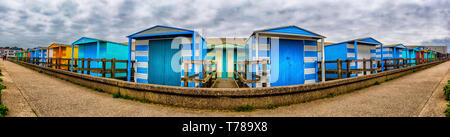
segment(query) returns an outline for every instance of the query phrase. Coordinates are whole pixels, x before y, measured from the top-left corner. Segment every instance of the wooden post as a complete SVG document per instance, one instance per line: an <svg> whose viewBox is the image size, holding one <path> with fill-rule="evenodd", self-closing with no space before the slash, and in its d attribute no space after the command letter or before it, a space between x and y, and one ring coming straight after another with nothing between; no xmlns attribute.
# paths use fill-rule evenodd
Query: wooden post
<svg viewBox="0 0 450 137"><path fill-rule="evenodd" d="M91 59L89 58L87 58L87 74L90 75L91 68L90 63L91 65Z"/></svg>
<svg viewBox="0 0 450 137"><path fill-rule="evenodd" d="M84 59L81 59L81 74L85 74L84 71L84 65L85 67L84 63Z"/></svg>
<svg viewBox="0 0 450 137"><path fill-rule="evenodd" d="M62 61L61 63L61 58L58 58L58 67L57 65L58 69L61 69Z"/></svg>
<svg viewBox="0 0 450 137"><path fill-rule="evenodd" d="M350 68L351 64L350 66L351 61L348 59L346 59L346 64L347 62L346 66L347 64L347 78L350 78L351 74L350 73Z"/></svg>
<svg viewBox="0 0 450 137"><path fill-rule="evenodd" d="M115 68L116 60L114 57L111 62L111 78L115 78L115 73L116 69Z"/></svg>
<svg viewBox="0 0 450 137"><path fill-rule="evenodd" d="M128 66L131 65L130 70L131 68L130 73L129 75L127 70L126 74L126 77L130 76L130 81L133 82L134 82L134 73L133 62L129 62L132 64L130 64L127 62L126 63L126 68L128 68Z"/></svg>
<svg viewBox="0 0 450 137"><path fill-rule="evenodd" d="M388 63L385 61L389 61L386 59L384 62L384 68L385 66L384 70L387 70L388 67L387 66Z"/></svg>
<svg viewBox="0 0 450 137"><path fill-rule="evenodd" d="M367 75L366 68L366 60L367 59L363 58L363 75Z"/></svg>
<svg viewBox="0 0 450 137"><path fill-rule="evenodd" d="M370 59L370 74L374 73L373 72L373 59Z"/></svg>
<svg viewBox="0 0 450 137"><path fill-rule="evenodd" d="M53 58L50 58L50 56L47 60L47 66L51 68L53 68Z"/></svg>
<svg viewBox="0 0 450 137"><path fill-rule="evenodd" d="M339 59L337 59L337 67L338 75L338 79L342 79L343 75L342 77L342 61ZM326 70L325 71L326 73ZM326 76L325 77L326 79Z"/></svg>
<svg viewBox="0 0 450 137"><path fill-rule="evenodd" d="M106 60L104 59L101 60L102 64L102 77L106 77Z"/></svg>
<svg viewBox="0 0 450 137"><path fill-rule="evenodd" d="M189 75L188 71L189 67L188 65L190 65L186 62L184 62L184 76L185 80L184 83L184 87L188 87L188 73Z"/></svg>
<svg viewBox="0 0 450 137"><path fill-rule="evenodd" d="M246 79L247 79L247 77L248 65L246 61L244 61L244 71L243 78Z"/></svg>
<svg viewBox="0 0 450 137"><path fill-rule="evenodd" d="M403 62L403 68L407 67L407 61L404 57L402 64Z"/></svg>
<svg viewBox="0 0 450 137"><path fill-rule="evenodd" d="M67 63L68 67L67 65L67 71L70 71L71 61L70 59L67 59Z"/></svg>
<svg viewBox="0 0 450 137"><path fill-rule="evenodd" d="M268 64L264 63L262 65L262 72L263 70L261 79L263 80L262 87L267 87L266 78L267 80L266 76L267 78L267 71L266 73L267 69L267 65Z"/></svg>

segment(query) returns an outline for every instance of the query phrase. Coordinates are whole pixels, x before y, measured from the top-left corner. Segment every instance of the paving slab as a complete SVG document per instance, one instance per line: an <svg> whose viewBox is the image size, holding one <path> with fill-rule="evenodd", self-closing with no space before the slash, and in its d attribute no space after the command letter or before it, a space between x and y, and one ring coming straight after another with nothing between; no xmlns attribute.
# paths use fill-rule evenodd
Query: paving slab
<svg viewBox="0 0 450 137"><path fill-rule="evenodd" d="M315 101L287 106L282 106L275 109L263 109L250 112L243 112L223 111L190 109L154 104L143 103L122 99L114 99L111 94L102 93L47 75L37 72L16 64L6 61L1 61L4 70L10 76L11 80L22 93L23 97L16 96L12 98L26 98L27 103L33 110L37 116L51 117L55 116L60 117L72 116L79 117L104 116L108 117L115 116L121 117L125 116L129 117L178 116L204 116L208 117L212 116L221 117L225 116L246 117L260 116L271 117L284 117L299 116L303 117L320 116L340 116L345 117L350 116L391 117L413 117L418 116L427 109L427 105L439 100L431 99L436 89L449 74L450 62L446 62L428 69L416 72L412 74L374 86L331 98L317 100ZM9 107L15 111L15 107ZM434 109L429 109L434 112Z"/></svg>

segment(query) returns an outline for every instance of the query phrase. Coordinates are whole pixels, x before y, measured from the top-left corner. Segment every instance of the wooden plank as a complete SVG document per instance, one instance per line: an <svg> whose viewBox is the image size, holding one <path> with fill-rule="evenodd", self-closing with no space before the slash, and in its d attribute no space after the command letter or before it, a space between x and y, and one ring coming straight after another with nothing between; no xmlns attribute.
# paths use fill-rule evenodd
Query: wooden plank
<svg viewBox="0 0 450 137"><path fill-rule="evenodd" d="M91 71L89 70L91 70L90 63L91 65L91 61L89 57L87 60L87 74L89 75ZM84 61L83 60L83 62L84 62Z"/></svg>
<svg viewBox="0 0 450 137"><path fill-rule="evenodd" d="M350 64L351 62L348 58L346 61L347 65L346 63L347 67L347 78L350 78L351 74L350 69L351 65Z"/></svg>
<svg viewBox="0 0 450 137"><path fill-rule="evenodd" d="M184 63L184 77L188 77L188 72L189 66L188 68L188 63ZM186 79L184 82L184 87L188 87L188 82Z"/></svg>
<svg viewBox="0 0 450 137"><path fill-rule="evenodd" d="M102 63L102 71L103 69L102 73L102 77L106 77L106 72L105 74L106 70L106 59L102 59L101 61Z"/></svg>
<svg viewBox="0 0 450 137"><path fill-rule="evenodd" d="M116 61L114 57L111 62L111 78L115 78L115 72L116 74L115 69L115 65Z"/></svg>
<svg viewBox="0 0 450 137"><path fill-rule="evenodd" d="M366 60L367 59L363 58L363 75L367 75L366 64Z"/></svg>
<svg viewBox="0 0 450 137"><path fill-rule="evenodd" d="M339 59L337 59L337 67L338 79L341 79L343 77L342 72L342 61ZM326 72L326 69L325 70Z"/></svg>

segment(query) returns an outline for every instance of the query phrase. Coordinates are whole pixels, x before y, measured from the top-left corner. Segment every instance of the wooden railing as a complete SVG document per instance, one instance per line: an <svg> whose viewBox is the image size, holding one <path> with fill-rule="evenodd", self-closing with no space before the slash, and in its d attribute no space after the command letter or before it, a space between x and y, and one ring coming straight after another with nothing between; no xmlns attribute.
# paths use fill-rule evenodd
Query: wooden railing
<svg viewBox="0 0 450 137"><path fill-rule="evenodd" d="M216 81L217 77L217 73L216 72L217 68L213 69L213 65L216 63L213 61L203 60L205 61L197 60L183 60L182 63L185 71L184 72L184 77L181 78L181 80L184 84L184 87L188 87L188 84L191 82L198 83L200 84L201 82L202 87L211 87L215 79ZM200 75L199 73L189 76L189 69L189 65L199 65L202 64L203 68L202 66L203 71L202 74L203 78L201 79L200 80Z"/></svg>
<svg viewBox="0 0 450 137"><path fill-rule="evenodd" d="M259 61L238 61L238 62L234 64L234 79L237 80L239 87L248 87L247 84L258 83L262 83L262 87L267 87L267 83L269 82L267 77L268 75L267 71L268 69L268 64L270 64L270 61L268 60L261 60ZM259 75L251 74L252 79L247 79L248 70L248 65L252 65L253 64L260 65L261 63L262 67L262 71L261 76Z"/></svg>
<svg viewBox="0 0 450 137"><path fill-rule="evenodd" d="M111 59L92 59L88 58L86 59L82 58L78 58L74 59L73 69L71 68L72 64L72 59L68 58L52 58L30 57L15 57L15 60L43 66L64 70L75 72L79 72L83 74L89 74L94 73L101 74L101 77L107 77L108 73L109 77L122 80L126 80L128 75L128 60L116 60L115 58ZM131 80L135 79L134 78L134 61L132 61L131 66ZM117 68L118 63L123 64L124 67L120 69ZM92 63L97 63L96 67L91 67ZM125 74L125 76L120 76L120 74Z"/></svg>
<svg viewBox="0 0 450 137"><path fill-rule="evenodd" d="M385 71L386 70L390 70L408 67L415 65L427 63L432 62L438 60L437 58L420 59L416 58L399 58L395 59L383 59L383 65L381 65L381 59L366 59L348 60L350 59L345 60L341 60L339 59L335 61L325 61L326 64L331 63L335 64L336 68L337 69L329 69L325 68L325 74L337 74L337 77L326 77L326 80L340 79L344 78L344 74L347 77L351 77L352 74L360 74L367 75L372 73L381 72L381 67L383 66ZM321 61L318 61L318 72L319 78L320 80L322 76L321 71ZM357 64L356 66L357 69L352 68L351 65L353 63L362 63L363 68L358 68ZM343 63L345 63L345 66L343 66ZM367 65L367 64L372 64L368 66Z"/></svg>

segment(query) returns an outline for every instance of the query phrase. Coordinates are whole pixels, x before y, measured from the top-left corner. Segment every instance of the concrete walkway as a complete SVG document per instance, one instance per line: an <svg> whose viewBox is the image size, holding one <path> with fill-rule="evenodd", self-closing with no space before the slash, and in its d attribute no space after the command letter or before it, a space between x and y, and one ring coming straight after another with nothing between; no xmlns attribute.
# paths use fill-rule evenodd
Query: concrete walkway
<svg viewBox="0 0 450 137"><path fill-rule="evenodd" d="M235 80L233 79L217 79L215 82L213 89L214 88L238 88L238 86Z"/></svg>
<svg viewBox="0 0 450 137"><path fill-rule="evenodd" d="M276 109L266 110L257 110L250 112L233 112L187 109L153 104L148 104L122 99L113 99L111 94L102 93L61 80L26 68L10 62L0 61L0 67L6 75L2 78L8 83L8 90L3 91L3 100L5 105L8 106L11 112L8 116L120 116L205 116L296 116L404 116L408 117L421 116L443 116L445 102L442 102L443 98L441 83L450 77L450 61L431 68L387 82L374 86L332 98L318 100L306 103L280 107ZM16 87L16 90L10 90L10 87Z"/></svg>

